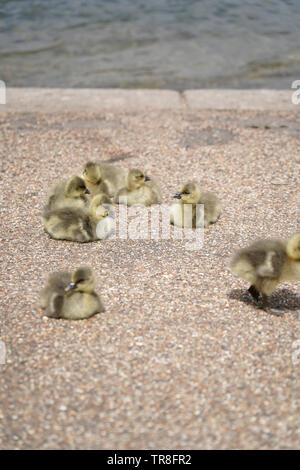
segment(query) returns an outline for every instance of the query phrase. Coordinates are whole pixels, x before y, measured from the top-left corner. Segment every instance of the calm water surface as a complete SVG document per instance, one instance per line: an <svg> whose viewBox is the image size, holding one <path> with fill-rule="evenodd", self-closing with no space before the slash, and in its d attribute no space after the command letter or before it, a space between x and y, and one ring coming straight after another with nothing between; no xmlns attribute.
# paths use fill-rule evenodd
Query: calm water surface
<svg viewBox="0 0 300 470"><path fill-rule="evenodd" d="M85 1L73 0L0 0L0 79L10 86L74 87L124 87L173 88L178 89L210 87L225 87L290 88L292 80L300 79L300 0L180 0L89 0Z"/></svg>

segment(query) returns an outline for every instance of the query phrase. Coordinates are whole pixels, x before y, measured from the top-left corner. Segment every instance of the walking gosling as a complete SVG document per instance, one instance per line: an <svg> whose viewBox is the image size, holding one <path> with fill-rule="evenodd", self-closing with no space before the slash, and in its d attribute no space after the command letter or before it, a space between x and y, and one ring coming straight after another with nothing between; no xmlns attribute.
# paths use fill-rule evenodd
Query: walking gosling
<svg viewBox="0 0 300 470"><path fill-rule="evenodd" d="M300 281L300 233L295 233L289 240L269 239L256 241L248 247L238 250L236 254L232 258L230 266L232 271L251 284L248 291L257 302L261 293L262 299L263 309L272 313L277 313L281 311L274 309L270 309L269 304L268 297L276 288L279 283L283 281Z"/></svg>
<svg viewBox="0 0 300 470"><path fill-rule="evenodd" d="M204 205L204 226L206 227L210 224L215 223L219 218L221 210L221 204L216 195L210 192L203 192L197 184L191 182L184 185L179 192L175 193L174 198L179 199L180 202L173 204L170 209L170 220L171 224L181 227L188 228L194 228L202 226L201 211L200 213L201 208L196 206L201 204ZM184 212L186 215L186 220L184 220ZM185 205L191 205L189 206L185 207Z"/></svg>
<svg viewBox="0 0 300 470"><path fill-rule="evenodd" d="M124 204L130 206L137 204L148 206L155 204L159 204L161 201L161 197L160 190L157 184L149 179L151 177L146 176L144 172L138 169L131 169L128 173L127 177L126 186L121 189L116 195L113 201L118 204Z"/></svg>
<svg viewBox="0 0 300 470"><path fill-rule="evenodd" d="M114 197L117 192L125 185L125 173L121 169L108 164L100 164L93 162L88 162L85 166L83 172L83 178L88 188L93 196L101 192L106 194L111 197Z"/></svg>
<svg viewBox="0 0 300 470"><path fill-rule="evenodd" d="M61 318L73 320L86 319L97 313L104 312L105 309L100 297L94 292L95 282L95 276L91 269L87 267L81 267L71 274L65 271L55 272L50 275L45 286L40 295L40 301L42 309L46 309L45 315L51 318Z"/></svg>
<svg viewBox="0 0 300 470"><path fill-rule="evenodd" d="M103 194L98 194L92 200L89 209L81 208L64 208L52 210L46 209L43 215L43 219L45 230L52 238L56 239L74 241L83 243L107 238L112 233L114 226L114 221L113 217L107 217L110 213L109 208L102 205L107 196L103 198Z"/></svg>
<svg viewBox="0 0 300 470"><path fill-rule="evenodd" d="M55 186L50 192L47 204L44 210L50 210L69 207L78 208L83 208L89 205L89 196L90 192L86 186L84 180L80 177L76 176L72 176L70 179L62 181Z"/></svg>

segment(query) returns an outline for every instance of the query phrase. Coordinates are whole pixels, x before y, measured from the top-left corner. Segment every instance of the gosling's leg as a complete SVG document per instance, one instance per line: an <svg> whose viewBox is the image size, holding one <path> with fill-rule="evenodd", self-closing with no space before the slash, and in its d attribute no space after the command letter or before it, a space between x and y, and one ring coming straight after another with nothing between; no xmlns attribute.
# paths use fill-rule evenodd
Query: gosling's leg
<svg viewBox="0 0 300 470"><path fill-rule="evenodd" d="M267 295L263 293L262 294L262 307L265 311L269 312L270 310L269 300Z"/></svg>
<svg viewBox="0 0 300 470"><path fill-rule="evenodd" d="M248 290L248 291L255 300L258 301L259 299L260 294L259 292L254 285L251 285L249 289Z"/></svg>

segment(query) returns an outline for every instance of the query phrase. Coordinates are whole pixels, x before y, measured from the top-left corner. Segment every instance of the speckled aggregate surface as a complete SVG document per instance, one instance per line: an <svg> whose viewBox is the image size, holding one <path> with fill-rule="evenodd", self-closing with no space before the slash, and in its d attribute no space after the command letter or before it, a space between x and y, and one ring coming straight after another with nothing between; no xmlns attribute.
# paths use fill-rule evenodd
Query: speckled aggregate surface
<svg viewBox="0 0 300 470"><path fill-rule="evenodd" d="M295 348L300 337L300 307L299 284L282 283L271 299L272 305L286 307L285 317L270 316L257 308L246 293L247 285L229 272L228 264L232 251L257 238L268 236L289 236L299 228L300 115L296 112L164 110L122 112L105 110L98 113L15 113L0 115L2 188L1 193L2 264L1 299L1 339L6 345L6 364L0 366L0 442L3 449L67 448L86 449L151 449L300 448L300 359ZM220 195L224 208L219 222L205 230L204 246L196 251L186 249L184 240L119 240L82 244L51 240L43 231L41 213L48 189L59 179L79 172L86 160L101 159L125 168L140 167L160 183L165 203L171 203L173 194L183 182L192 179ZM106 305L106 312L84 321L72 322L45 318L39 306L39 293L49 272L59 269L72 270L81 264L92 266L97 274L97 289Z"/></svg>

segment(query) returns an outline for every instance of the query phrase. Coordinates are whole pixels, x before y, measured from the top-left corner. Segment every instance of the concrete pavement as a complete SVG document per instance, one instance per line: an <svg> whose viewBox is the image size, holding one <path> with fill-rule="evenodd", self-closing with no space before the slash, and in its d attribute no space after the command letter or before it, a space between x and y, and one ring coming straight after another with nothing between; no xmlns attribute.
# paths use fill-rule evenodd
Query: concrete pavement
<svg viewBox="0 0 300 470"><path fill-rule="evenodd" d="M300 106L290 105L290 93L246 91L248 98L241 105L242 92L218 92L218 106L212 105L210 92L137 91L27 90L8 90L8 105L0 105L1 159L2 163L1 220L2 235L1 338L6 347L6 363L0 366L0 442L3 449L67 448L72 449L247 449L300 448L299 426L300 322L299 284L283 283L271 298L272 305L281 305L287 309L283 318L268 315L257 308L246 293L247 285L230 273L228 263L233 250L263 236L289 236L299 229ZM219 222L205 230L204 246L196 251L187 250L183 240L111 240L84 245L52 240L43 231L41 213L48 189L59 179L79 172L86 160L112 161L123 168L141 167L161 184L164 203L171 203L173 194L185 180L195 179L205 188L215 191L223 201L224 209ZM82 264L92 266L97 274L97 288L106 306L106 312L85 321L72 322L44 318L38 304L39 293L49 272L59 269L73 269Z"/></svg>

